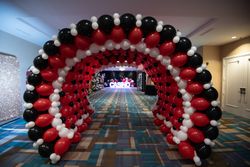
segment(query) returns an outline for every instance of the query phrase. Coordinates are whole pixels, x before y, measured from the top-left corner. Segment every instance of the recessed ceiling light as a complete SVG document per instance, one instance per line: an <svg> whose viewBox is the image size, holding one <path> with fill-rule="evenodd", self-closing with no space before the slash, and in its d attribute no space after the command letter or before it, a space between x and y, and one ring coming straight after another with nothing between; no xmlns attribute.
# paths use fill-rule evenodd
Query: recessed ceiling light
<svg viewBox="0 0 250 167"><path fill-rule="evenodd" d="M233 39L234 39L238 38L235 36L230 37Z"/></svg>

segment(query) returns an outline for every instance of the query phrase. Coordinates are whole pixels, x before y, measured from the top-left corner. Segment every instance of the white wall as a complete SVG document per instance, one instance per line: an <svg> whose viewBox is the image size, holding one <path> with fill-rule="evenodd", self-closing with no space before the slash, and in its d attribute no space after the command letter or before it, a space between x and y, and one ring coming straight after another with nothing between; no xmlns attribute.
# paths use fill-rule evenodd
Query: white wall
<svg viewBox="0 0 250 167"><path fill-rule="evenodd" d="M20 64L20 82L21 98L25 90L26 74L26 72L29 66L33 63L33 59L38 55L38 50L42 47L19 38L7 33L0 31L0 52L11 54L16 56Z"/></svg>

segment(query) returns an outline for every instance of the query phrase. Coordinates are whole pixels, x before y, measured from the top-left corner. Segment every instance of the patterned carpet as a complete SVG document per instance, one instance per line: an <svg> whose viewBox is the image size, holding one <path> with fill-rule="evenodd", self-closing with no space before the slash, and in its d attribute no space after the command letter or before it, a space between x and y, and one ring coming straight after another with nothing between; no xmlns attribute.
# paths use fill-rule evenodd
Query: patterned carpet
<svg viewBox="0 0 250 167"><path fill-rule="evenodd" d="M176 147L166 144L164 136L161 133L153 124L152 114L150 110L157 98L144 95L135 89L113 89L107 88L97 92L90 97L96 112L90 129L83 133L81 142L71 147L70 152L64 155L63 159L58 164L52 166L78 167L76 166L89 167L99 166L108 167L116 166L123 167L154 167L158 166L185 167L189 167L194 166L192 161L186 160L182 160L178 152ZM250 120L243 118L224 112L220 128L220 135L217 140L211 158L203 162L203 166L215 166L222 167L227 166L236 167L250 166ZM47 158L41 158L35 149L32 148L32 143L27 137L27 131L24 127L25 122L21 119L17 119L0 127L0 167L25 166L25 167L46 166L51 166Z"/></svg>

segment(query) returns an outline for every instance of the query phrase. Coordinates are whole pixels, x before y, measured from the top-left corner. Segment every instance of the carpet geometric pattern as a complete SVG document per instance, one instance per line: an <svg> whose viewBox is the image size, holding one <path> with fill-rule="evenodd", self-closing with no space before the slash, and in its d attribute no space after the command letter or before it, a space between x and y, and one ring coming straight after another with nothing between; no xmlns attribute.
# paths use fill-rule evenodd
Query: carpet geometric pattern
<svg viewBox="0 0 250 167"><path fill-rule="evenodd" d="M183 167L189 167L194 166L192 161L182 159L179 154L176 146L169 145L165 142L165 138L153 123L153 117L151 112L151 108L156 101L156 97L152 96L147 96L135 89L116 89L106 88L93 94L89 98L95 109L95 113L93 117L93 122L88 130L83 133L80 143L73 145L57 165L51 165L47 158L43 158L38 154L37 149L32 149L32 143L27 136L27 129L24 128L25 122L22 118L16 120L0 126L0 167L22 166L27 167L43 166L88 167L92 167L96 166L107 167L117 166L122 167L155 167L160 166ZM216 141L216 145L213 149L213 153L209 160L203 161L203 166L214 166L223 167L221 166L241 167L250 166L250 119L243 118L224 112L220 128L220 134Z"/></svg>

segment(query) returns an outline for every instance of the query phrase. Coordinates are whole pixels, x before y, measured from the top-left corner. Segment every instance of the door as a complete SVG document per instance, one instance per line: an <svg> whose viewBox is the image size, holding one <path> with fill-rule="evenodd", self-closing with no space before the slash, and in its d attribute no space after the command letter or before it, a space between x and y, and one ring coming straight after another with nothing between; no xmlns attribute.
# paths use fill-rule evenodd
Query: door
<svg viewBox="0 0 250 167"><path fill-rule="evenodd" d="M244 55L246 56L235 57L225 58L223 62L224 62L223 67L223 110L241 116L249 118L250 116L250 55Z"/></svg>

